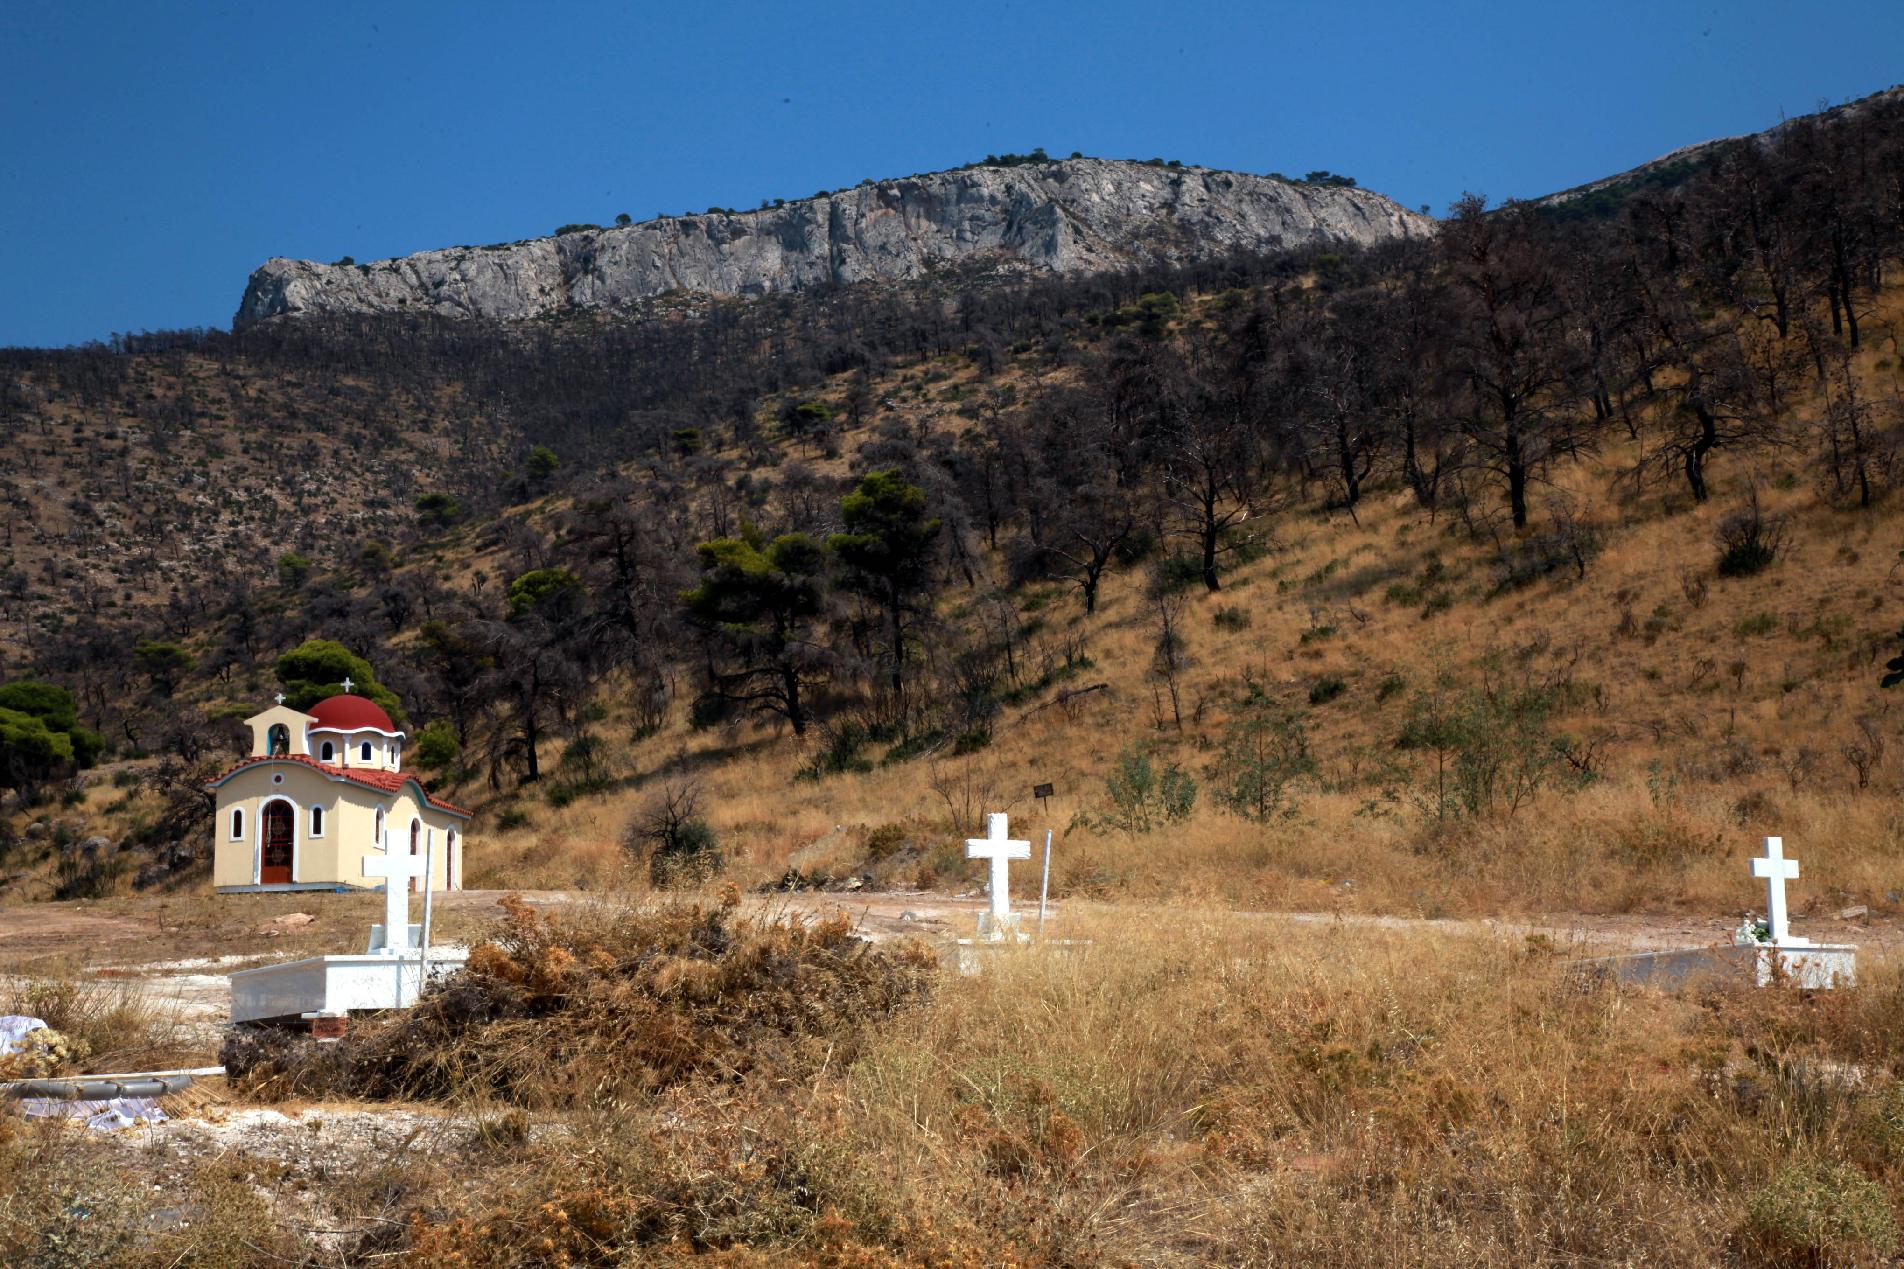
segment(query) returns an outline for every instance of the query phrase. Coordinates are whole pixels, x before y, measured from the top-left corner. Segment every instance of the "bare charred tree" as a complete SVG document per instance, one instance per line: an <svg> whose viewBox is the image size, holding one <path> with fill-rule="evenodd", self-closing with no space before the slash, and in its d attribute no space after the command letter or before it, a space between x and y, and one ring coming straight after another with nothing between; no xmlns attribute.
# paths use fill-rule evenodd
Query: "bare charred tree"
<svg viewBox="0 0 1904 1269"><path fill-rule="evenodd" d="M1657 429L1644 448L1640 471L1682 474L1695 501L1704 503L1709 497L1707 465L1714 452L1775 440L1774 414L1760 399L1737 319L1723 318L1704 322L1675 277L1665 276L1636 282L1643 323L1651 330L1657 354L1654 397L1664 405L1657 418Z"/></svg>
<svg viewBox="0 0 1904 1269"><path fill-rule="evenodd" d="M1273 491L1268 458L1277 446L1270 422L1264 368L1251 346L1250 329L1228 337L1203 332L1191 341L1188 356L1167 386L1161 417L1160 493L1174 515L1175 532L1192 541L1201 581L1211 593L1221 589L1220 561L1239 547L1244 527L1271 507Z"/></svg>
<svg viewBox="0 0 1904 1269"><path fill-rule="evenodd" d="M1556 458L1579 449L1582 436L1569 416L1572 363L1568 319L1555 261L1538 236L1538 223L1529 211L1511 207L1489 215L1483 198L1464 196L1441 235L1453 300L1451 360L1468 387L1463 429L1477 458L1504 486L1513 528L1526 528L1529 515L1528 488Z"/></svg>

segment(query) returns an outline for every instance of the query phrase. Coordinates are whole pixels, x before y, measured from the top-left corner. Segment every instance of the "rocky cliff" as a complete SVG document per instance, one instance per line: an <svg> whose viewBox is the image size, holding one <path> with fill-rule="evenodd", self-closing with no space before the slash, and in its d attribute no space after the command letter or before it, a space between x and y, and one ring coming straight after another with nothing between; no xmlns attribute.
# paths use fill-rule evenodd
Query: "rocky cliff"
<svg viewBox="0 0 1904 1269"><path fill-rule="evenodd" d="M940 267L976 260L1083 273L1143 262L1177 262L1239 250L1272 250L1322 243L1365 245L1433 232L1433 221L1373 192L1192 167L1172 168L1130 162L1078 159L1012 166L983 166L875 183L753 212L682 216L494 246L449 248L356 266L274 258L253 272L233 324L240 327L278 316L335 312L425 312L496 319L530 318L568 308L606 309L675 290L728 295L754 295L831 283L918 277Z"/></svg>

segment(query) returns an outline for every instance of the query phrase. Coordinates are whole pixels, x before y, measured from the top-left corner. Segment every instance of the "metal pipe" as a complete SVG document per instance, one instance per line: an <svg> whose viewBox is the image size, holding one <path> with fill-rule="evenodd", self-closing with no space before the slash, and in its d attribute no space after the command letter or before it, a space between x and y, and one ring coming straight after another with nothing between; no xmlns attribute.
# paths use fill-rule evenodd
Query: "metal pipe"
<svg viewBox="0 0 1904 1269"><path fill-rule="evenodd" d="M180 1071L141 1075L89 1076L20 1080L0 1083L0 1096L16 1098L38 1098L97 1101L126 1097L157 1097L176 1094L192 1086L195 1072ZM224 1067L202 1068L201 1073L224 1073Z"/></svg>

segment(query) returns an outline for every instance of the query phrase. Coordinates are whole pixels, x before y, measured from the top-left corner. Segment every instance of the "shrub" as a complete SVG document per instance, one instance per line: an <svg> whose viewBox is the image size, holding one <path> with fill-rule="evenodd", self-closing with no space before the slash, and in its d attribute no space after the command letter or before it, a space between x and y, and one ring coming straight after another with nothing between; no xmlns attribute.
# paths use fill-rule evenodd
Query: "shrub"
<svg viewBox="0 0 1904 1269"><path fill-rule="evenodd" d="M1347 684L1341 676L1334 674L1326 674L1315 680L1308 689L1308 701L1313 706L1325 704L1338 698L1346 691Z"/></svg>
<svg viewBox="0 0 1904 1269"><path fill-rule="evenodd" d="M795 780L816 781L832 775L869 772L873 769L872 763L861 757L861 750L872 740L868 728L856 721L849 720L836 725L828 725L822 730L827 744L796 772Z"/></svg>
<svg viewBox="0 0 1904 1269"><path fill-rule="evenodd" d="M989 746L994 738L990 725L981 723L974 726L961 733L955 738L952 749L953 756L962 756L977 752Z"/></svg>
<svg viewBox="0 0 1904 1269"><path fill-rule="evenodd" d="M894 822L881 825L871 831L866 838L865 847L866 858L876 863L884 860L897 853L907 844L909 833L904 823Z"/></svg>
<svg viewBox="0 0 1904 1269"><path fill-rule="evenodd" d="M1730 513L1720 521L1716 534L1720 552L1717 569L1721 577L1745 577L1759 573L1774 563L1785 544L1785 518L1766 514L1762 509L1754 488L1745 506Z"/></svg>
<svg viewBox="0 0 1904 1269"><path fill-rule="evenodd" d="M1173 763L1165 763L1160 770L1139 745L1134 743L1119 755L1106 779L1106 788L1112 809L1101 822L1106 826L1132 831L1146 831L1160 823L1184 820L1193 810L1197 793L1196 781Z"/></svg>
<svg viewBox="0 0 1904 1269"><path fill-rule="evenodd" d="M1260 704L1241 711L1226 727L1218 758L1210 771L1219 803L1244 818L1262 822L1296 813L1289 792L1292 783L1316 770L1302 716Z"/></svg>
<svg viewBox="0 0 1904 1269"><path fill-rule="evenodd" d="M1157 562L1155 576L1155 583L1160 592L1172 594L1202 585L1202 569L1199 561L1188 556L1174 555Z"/></svg>
<svg viewBox="0 0 1904 1269"><path fill-rule="evenodd" d="M452 494L436 491L421 494L414 503L419 522L426 526L440 529L448 527L462 520L466 512L463 503Z"/></svg>
<svg viewBox="0 0 1904 1269"><path fill-rule="evenodd" d="M446 720L436 720L419 731L411 752L413 764L426 771L440 770L454 764L461 755L461 747L452 724Z"/></svg>
<svg viewBox="0 0 1904 1269"><path fill-rule="evenodd" d="M1779 1263L1823 1263L1856 1253L1887 1255L1898 1247L1897 1229L1885 1188L1852 1165L1810 1162L1785 1165L1748 1203L1744 1229L1748 1239L1760 1254Z"/></svg>
<svg viewBox="0 0 1904 1269"><path fill-rule="evenodd" d="M1550 729L1549 718L1560 692L1537 686L1508 686L1492 683L1454 695L1445 677L1415 696L1397 746L1432 755L1432 786L1424 786L1415 799L1422 812L1435 820L1490 814L1498 810L1512 814L1559 774L1565 763L1564 741Z"/></svg>
<svg viewBox="0 0 1904 1269"><path fill-rule="evenodd" d="M287 590L301 589L307 581L314 566L310 560L294 552L286 552L277 557L276 566L280 584Z"/></svg>
<svg viewBox="0 0 1904 1269"><path fill-rule="evenodd" d="M539 444L532 447L527 457L525 468L530 480L538 484L544 484L552 478L560 468L560 459L552 448Z"/></svg>
<svg viewBox="0 0 1904 1269"><path fill-rule="evenodd" d="M1216 608L1212 616L1213 623L1218 629L1235 632L1247 629L1251 624L1251 614L1246 610L1236 605L1227 605Z"/></svg>
<svg viewBox="0 0 1904 1269"><path fill-rule="evenodd" d="M716 835L699 813L700 785L688 780L669 784L629 828L626 840L631 847L648 849L651 881L658 888L700 884L719 872L723 859Z"/></svg>

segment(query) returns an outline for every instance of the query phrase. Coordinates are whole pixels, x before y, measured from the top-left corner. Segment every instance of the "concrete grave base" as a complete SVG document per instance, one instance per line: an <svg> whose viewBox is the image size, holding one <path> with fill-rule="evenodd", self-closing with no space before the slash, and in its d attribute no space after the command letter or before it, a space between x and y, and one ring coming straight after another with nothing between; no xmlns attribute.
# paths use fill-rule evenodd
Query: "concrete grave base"
<svg viewBox="0 0 1904 1269"><path fill-rule="evenodd" d="M412 1006L418 997L422 971L415 951L399 955L379 952L325 955L230 974L233 1023L299 1020L311 1015L346 1016L350 1013ZM466 950L433 948L428 962L431 981L461 968L467 959Z"/></svg>
<svg viewBox="0 0 1904 1269"><path fill-rule="evenodd" d="M1034 942L1022 937L1014 942L987 940L959 939L955 945L957 971L963 976L976 976L982 971L985 962L1008 952L1053 949L1060 954L1068 954L1071 948L1091 945L1092 940L1045 939Z"/></svg>
<svg viewBox="0 0 1904 1269"><path fill-rule="evenodd" d="M1855 946L1826 944L1773 946L1747 944L1671 950L1584 959L1575 963L1578 971L1589 976L1608 976L1620 984L1649 986L1671 991L1713 980L1743 982L1763 987L1778 983L1810 990L1855 986Z"/></svg>

